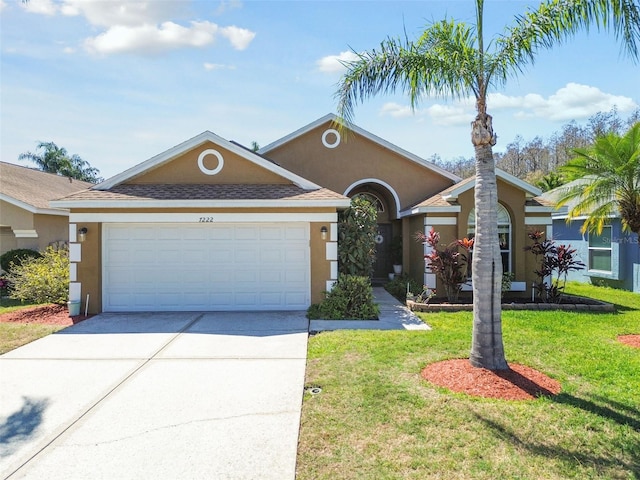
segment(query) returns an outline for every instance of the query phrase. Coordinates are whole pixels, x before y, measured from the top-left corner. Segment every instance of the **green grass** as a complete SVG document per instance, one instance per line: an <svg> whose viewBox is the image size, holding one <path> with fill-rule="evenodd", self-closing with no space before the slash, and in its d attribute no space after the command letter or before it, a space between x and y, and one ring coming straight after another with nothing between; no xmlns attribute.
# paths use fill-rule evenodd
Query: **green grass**
<svg viewBox="0 0 640 480"><path fill-rule="evenodd" d="M618 313L538 312L510 311L503 313L504 340L508 361L529 365L560 381L564 390L554 398L541 398L531 401L504 401L476 398L438 388L421 379L420 372L425 365L442 359L467 357L470 349L472 320L470 312L423 314L433 331L340 331L323 333L310 338L306 383L323 388L321 394L304 398L297 467L298 479L628 479L640 479L640 351L616 342L617 335L640 332L640 294L580 284L568 284L567 292L611 301L619 307Z"/></svg>
<svg viewBox="0 0 640 480"><path fill-rule="evenodd" d="M14 323L4 323L0 322L0 354L3 354L18 347L55 332L65 327L51 325ZM17 300L3 298L0 307L0 315L14 311L35 306L34 304L24 304Z"/></svg>
<svg viewBox="0 0 640 480"><path fill-rule="evenodd" d="M32 307L36 304L30 304L24 303L19 300L8 298L2 298L0 301L0 315L6 313L17 310Z"/></svg>
<svg viewBox="0 0 640 480"><path fill-rule="evenodd" d="M64 326L38 324L33 323L29 324L17 323L0 323L0 354L2 354L62 329Z"/></svg>

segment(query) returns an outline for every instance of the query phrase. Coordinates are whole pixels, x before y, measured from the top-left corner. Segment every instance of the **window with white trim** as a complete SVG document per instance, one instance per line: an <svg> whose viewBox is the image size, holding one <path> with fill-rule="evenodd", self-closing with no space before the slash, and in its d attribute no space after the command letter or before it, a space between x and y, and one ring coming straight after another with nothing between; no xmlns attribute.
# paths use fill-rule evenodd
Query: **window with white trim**
<svg viewBox="0 0 640 480"><path fill-rule="evenodd" d="M612 272L612 246L611 242L612 236L612 227L610 226L604 226L601 234L594 233L590 233L588 238L589 250L589 270L608 272Z"/></svg>
<svg viewBox="0 0 640 480"><path fill-rule="evenodd" d="M508 211L502 204L498 203L497 211L498 223L498 232L503 268L503 272L512 272L512 232L511 219ZM468 219L467 238L472 239L475 235L475 207L470 212Z"/></svg>

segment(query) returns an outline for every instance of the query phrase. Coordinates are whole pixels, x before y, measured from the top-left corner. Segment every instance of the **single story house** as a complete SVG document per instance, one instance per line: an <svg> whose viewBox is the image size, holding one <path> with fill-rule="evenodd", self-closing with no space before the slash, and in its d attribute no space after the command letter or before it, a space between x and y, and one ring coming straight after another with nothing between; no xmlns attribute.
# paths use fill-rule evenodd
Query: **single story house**
<svg viewBox="0 0 640 480"><path fill-rule="evenodd" d="M0 161L0 255L10 250L21 248L32 249L40 251L52 243L69 241L68 221L69 211L63 208L49 206L49 201L89 188L92 184L26 167Z"/></svg>
<svg viewBox="0 0 640 480"><path fill-rule="evenodd" d="M255 152L206 131L100 184L52 202L52 206L70 209L71 298L84 301L88 294L90 312L189 310L301 310L319 301L337 278L337 212L348 207L352 196L362 194L374 201L378 211L377 259L373 276L386 279L392 270L391 243L400 241L400 260L405 272L428 285L436 287L434 275L424 270L425 246L414 240L415 231L441 230L445 242L473 233L473 178L464 180L354 125L340 131L335 128L336 116L329 114ZM516 275L515 291L533 280L534 263L523 258L528 228L550 231L552 208L536 199L541 191L499 170L498 175L501 229L506 267Z"/></svg>
<svg viewBox="0 0 640 480"><path fill-rule="evenodd" d="M624 232L619 214L610 217L601 234L593 233L582 233L581 228L586 217L578 217L568 222L568 212L576 203L571 202L566 205L557 209L552 213L553 229L553 237L559 244L568 244L577 250L577 257L587 266L584 270L569 272L568 279L576 281L604 285L640 293L640 247L638 234L630 232ZM572 183L546 192L541 196L543 200L551 204L555 205L563 189Z"/></svg>

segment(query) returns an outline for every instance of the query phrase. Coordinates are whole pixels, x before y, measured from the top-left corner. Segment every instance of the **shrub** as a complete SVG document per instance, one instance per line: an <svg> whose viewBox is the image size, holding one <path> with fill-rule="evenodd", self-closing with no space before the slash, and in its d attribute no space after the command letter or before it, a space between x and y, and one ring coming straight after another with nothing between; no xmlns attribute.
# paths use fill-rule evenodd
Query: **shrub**
<svg viewBox="0 0 640 480"><path fill-rule="evenodd" d="M466 238L460 240L456 240L443 247L440 246L440 234L433 229L426 235L421 232L416 232L416 239L420 242L425 243L431 248L431 252L425 255L426 266L442 281L448 301L453 303L457 302L462 285L468 281L469 252L473 246L473 241ZM460 252L461 247L466 253Z"/></svg>
<svg viewBox="0 0 640 480"><path fill-rule="evenodd" d="M395 276L394 279L385 284L384 287L388 292L400 301L405 301L408 292L414 293L418 293L424 289L422 285L407 274L402 274L404 275Z"/></svg>
<svg viewBox="0 0 640 480"><path fill-rule="evenodd" d="M515 274L511 272L504 272L502 277L501 288L501 294L503 298L505 294L505 293L509 292L511 288L513 280L514 280L515 276Z"/></svg>
<svg viewBox="0 0 640 480"><path fill-rule="evenodd" d="M577 271L585 268L585 264L576 258L576 249L570 248L570 245L556 245L554 240L550 239L541 240L543 232L536 230L528 233L529 238L533 241L532 245L525 247L525 251L530 251L536 258L541 257L539 261L539 268L534 271L537 277L535 287L539 297L546 303L560 303L562 297L562 293L565 287L567 276L570 271Z"/></svg>
<svg viewBox="0 0 640 480"><path fill-rule="evenodd" d="M24 301L39 303L48 303L65 304L68 300L69 276L69 261L67 249L56 249L48 246L40 258L29 258L23 259L20 265L14 266L7 277L11 286L11 297Z"/></svg>
<svg viewBox="0 0 640 480"><path fill-rule="evenodd" d="M325 292L325 299L322 303L313 305L308 309L307 314L308 318L313 319L378 319L379 309L378 305L374 303L373 290L369 278L364 276L358 276L341 274L333 288L330 292Z"/></svg>
<svg viewBox="0 0 640 480"><path fill-rule="evenodd" d="M5 272L10 273L14 266L20 265L24 259L33 258L38 258L42 256L38 251L30 249L15 249L6 252L0 256L0 266Z"/></svg>
<svg viewBox="0 0 640 480"><path fill-rule="evenodd" d="M373 272L373 265L375 261L375 238L377 234L377 211L373 203L363 196L356 195L351 200L351 206L340 213L338 228L338 241L339 273L360 276L370 277Z"/></svg>

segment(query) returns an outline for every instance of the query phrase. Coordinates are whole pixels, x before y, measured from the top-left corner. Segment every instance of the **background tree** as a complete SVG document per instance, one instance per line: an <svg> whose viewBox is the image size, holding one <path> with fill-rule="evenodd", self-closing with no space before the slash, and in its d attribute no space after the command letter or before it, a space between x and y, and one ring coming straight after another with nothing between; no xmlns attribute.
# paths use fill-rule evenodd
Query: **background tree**
<svg viewBox="0 0 640 480"><path fill-rule="evenodd" d="M575 150L576 157L570 161L561 169L568 179L577 180L560 192L558 207L571 202L576 202L568 211L568 220L584 215L588 216L582 227L582 231L601 233L604 225L608 222L611 215L620 214L624 231L633 231L640 236L640 121L622 135L611 132L597 137L593 145L588 148Z"/></svg>
<svg viewBox="0 0 640 480"><path fill-rule="evenodd" d="M550 172L542 177L542 178L534 184L544 192L554 189L563 185L565 182L564 178L560 175L554 172Z"/></svg>
<svg viewBox="0 0 640 480"><path fill-rule="evenodd" d="M640 38L640 6L632 0L549 0L541 3L539 7L515 18L513 25L486 45L484 39L484 0L475 0L475 24L471 25L446 19L428 26L416 41L389 38L382 42L379 49L357 54L358 60L344 63L349 68L339 82L337 93L339 117L348 122L352 119L356 103L378 94L400 90L409 96L411 108L415 108L421 100L432 94L453 98L474 97L477 114L471 129L471 139L475 154L476 175L475 188L476 231L472 270L474 317L470 360L472 365L494 370L507 368L502 339L500 294L503 271L497 229L497 188L493 150L497 138L493 131L492 118L487 111L487 95L489 91L503 86L510 77L515 77L531 64L540 50L548 49L564 41L583 29L613 30L633 58L638 56L637 44Z"/></svg>
<svg viewBox="0 0 640 480"><path fill-rule="evenodd" d="M38 153L27 152L19 155L19 160L28 160L36 164L40 170L92 183L97 183L103 180L99 175L99 170L93 167L86 161L76 154L69 155L65 148L59 147L53 142L38 142L37 149L42 151Z"/></svg>

